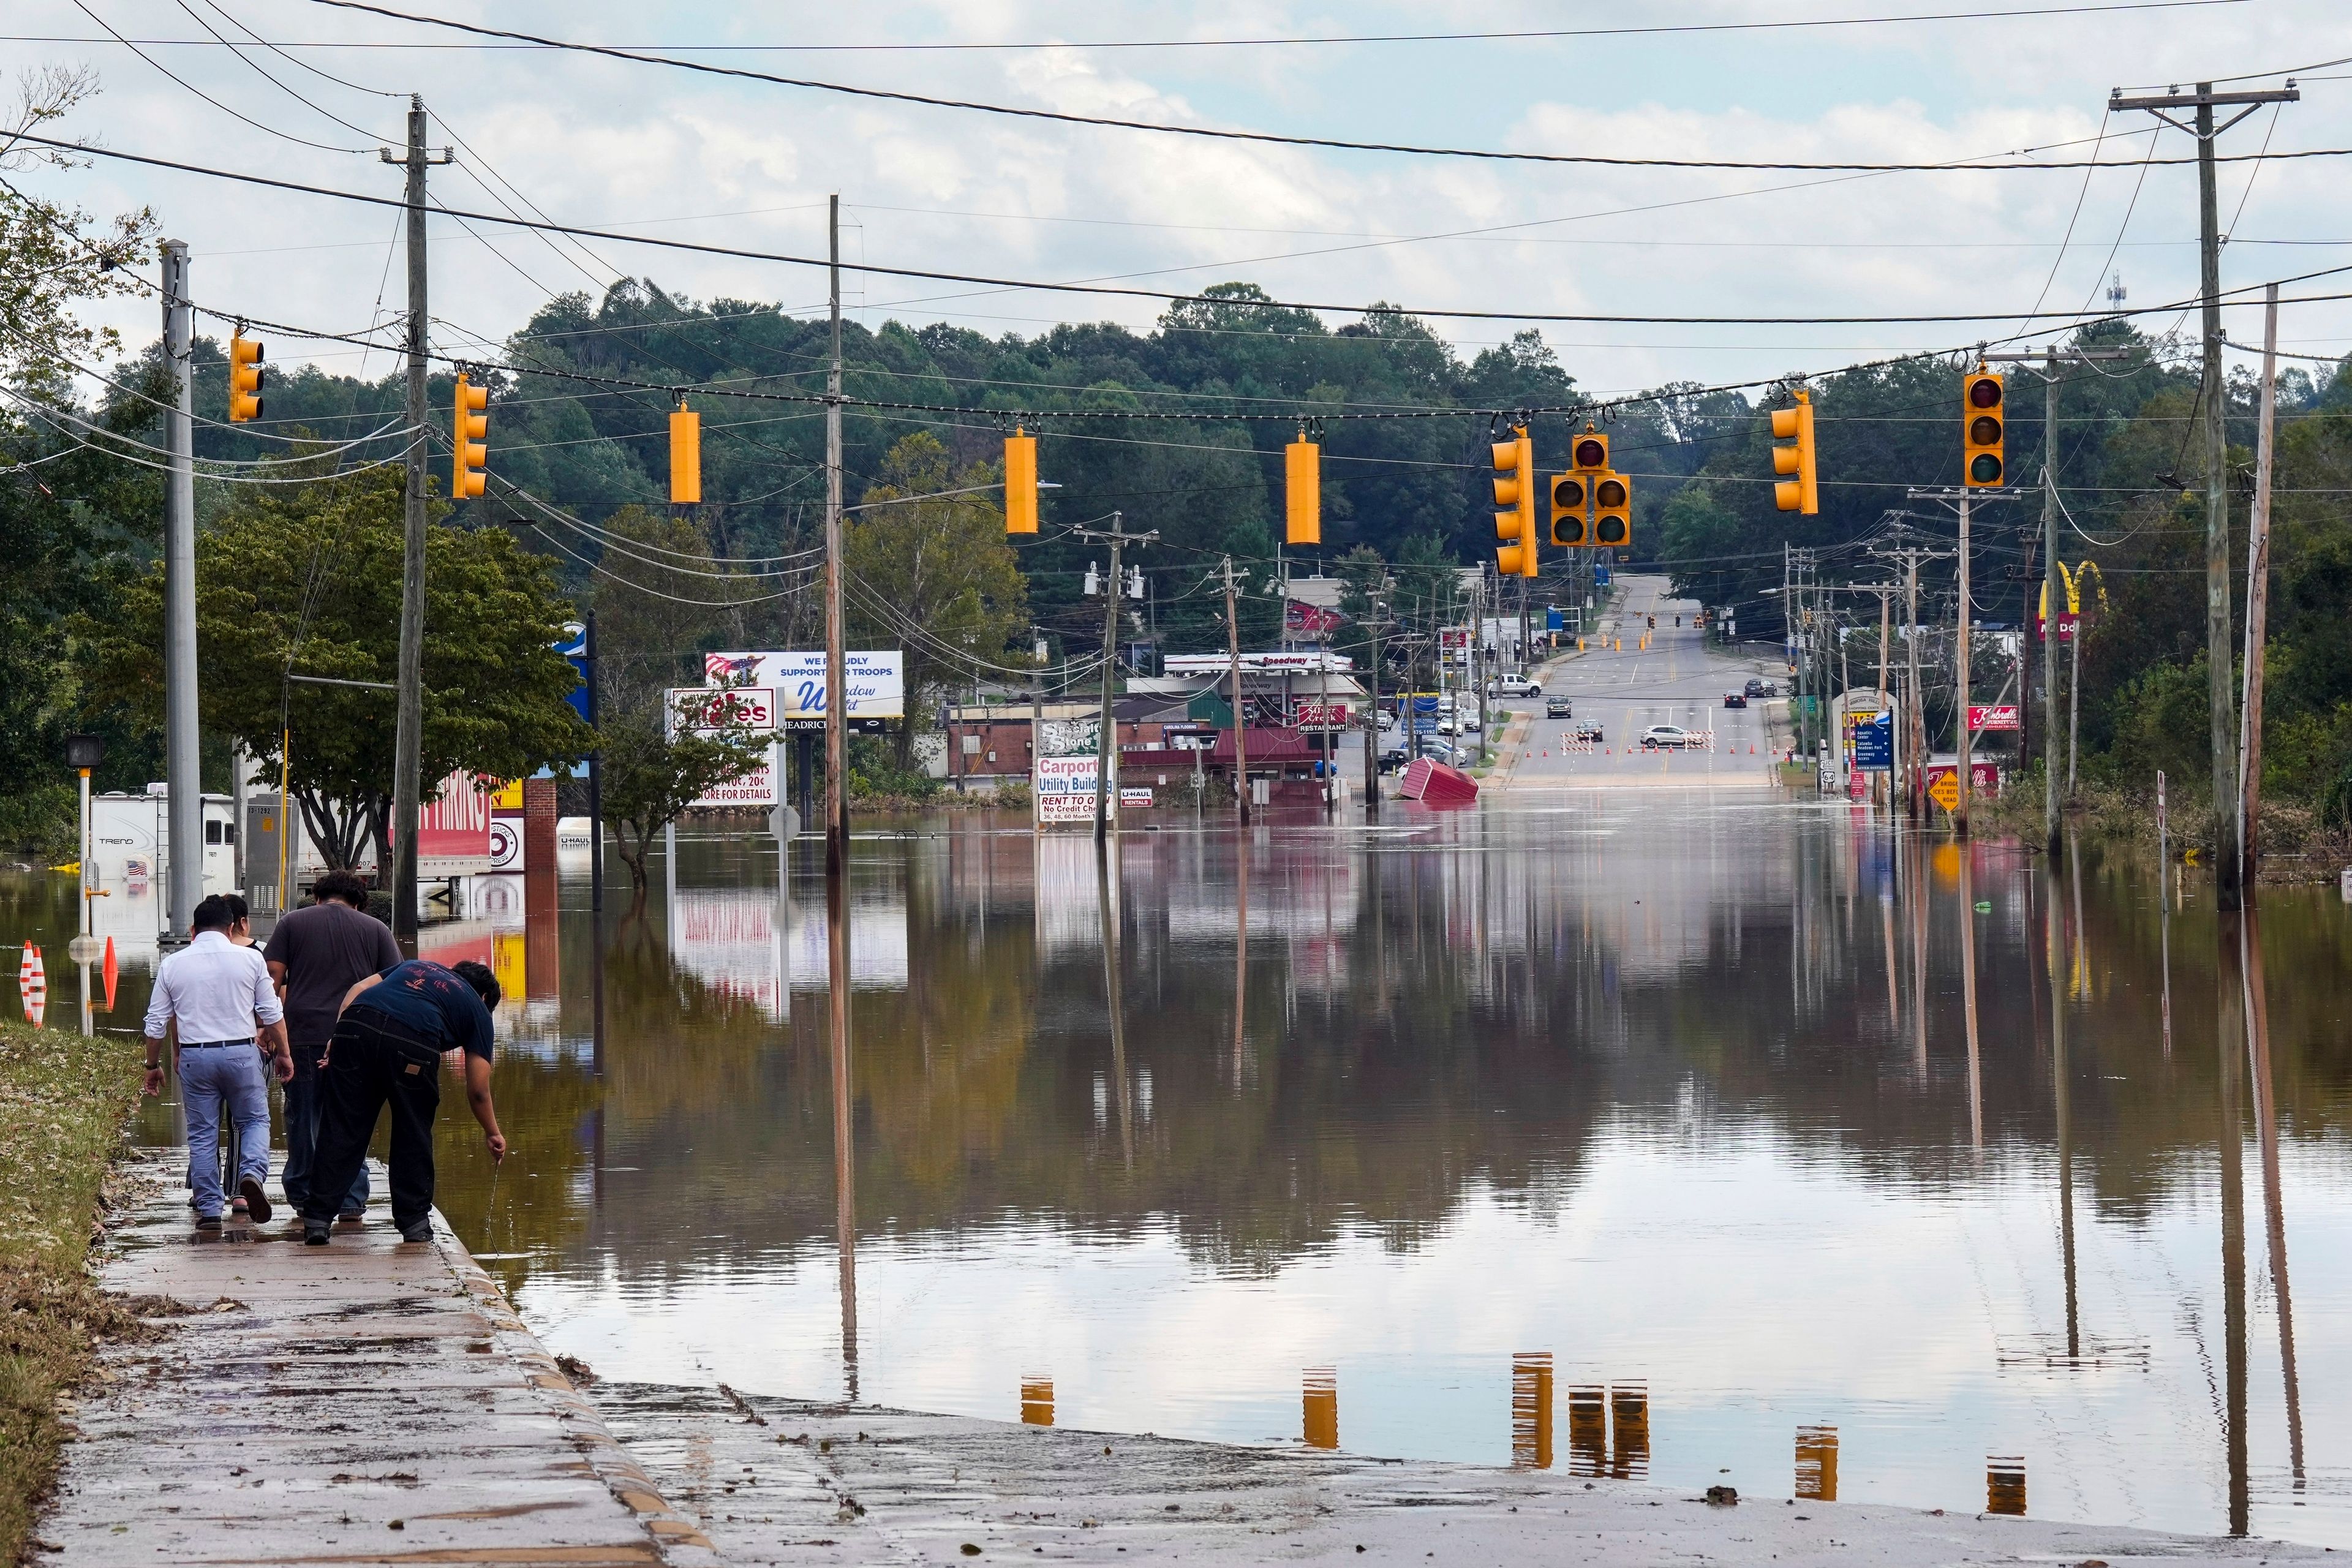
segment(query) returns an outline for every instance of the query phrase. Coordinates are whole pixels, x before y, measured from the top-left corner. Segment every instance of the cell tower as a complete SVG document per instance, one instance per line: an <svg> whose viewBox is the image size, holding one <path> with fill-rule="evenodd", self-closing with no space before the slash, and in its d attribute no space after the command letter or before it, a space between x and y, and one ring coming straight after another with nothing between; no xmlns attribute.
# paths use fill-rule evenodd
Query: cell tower
<svg viewBox="0 0 2352 1568"><path fill-rule="evenodd" d="M2119 271L2112 275L2106 296L2112 309L2120 310L2127 297L2126 290L2121 280Z"/></svg>

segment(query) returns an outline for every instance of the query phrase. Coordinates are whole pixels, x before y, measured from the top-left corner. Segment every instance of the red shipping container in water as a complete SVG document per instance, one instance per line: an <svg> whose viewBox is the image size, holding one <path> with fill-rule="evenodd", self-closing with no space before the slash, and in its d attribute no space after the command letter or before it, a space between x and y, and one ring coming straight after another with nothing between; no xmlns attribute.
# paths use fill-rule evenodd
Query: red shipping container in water
<svg viewBox="0 0 2352 1568"><path fill-rule="evenodd" d="M1400 797L1435 806L1461 806L1475 803L1479 785L1466 773L1423 757L1412 762L1403 771L1397 788Z"/></svg>

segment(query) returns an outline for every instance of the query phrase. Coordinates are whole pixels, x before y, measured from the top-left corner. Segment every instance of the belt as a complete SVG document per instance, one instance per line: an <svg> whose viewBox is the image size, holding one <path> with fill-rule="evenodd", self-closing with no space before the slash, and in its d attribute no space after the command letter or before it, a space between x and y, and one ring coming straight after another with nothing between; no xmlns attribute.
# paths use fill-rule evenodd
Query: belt
<svg viewBox="0 0 2352 1568"><path fill-rule="evenodd" d="M192 1050L219 1048L240 1046L249 1047L255 1047L255 1039L249 1037L242 1039L182 1042L178 1047L183 1050Z"/></svg>

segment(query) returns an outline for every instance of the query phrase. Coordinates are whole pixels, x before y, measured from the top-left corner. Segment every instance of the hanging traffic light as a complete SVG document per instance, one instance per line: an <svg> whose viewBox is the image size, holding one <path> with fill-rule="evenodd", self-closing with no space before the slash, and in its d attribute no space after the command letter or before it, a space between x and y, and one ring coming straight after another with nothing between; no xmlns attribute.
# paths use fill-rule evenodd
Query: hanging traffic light
<svg viewBox="0 0 2352 1568"><path fill-rule="evenodd" d="M1033 535L1038 532L1038 503L1035 439L1027 437L1018 426L1014 433L1004 438L1003 453L1005 530L1008 535L1022 534Z"/></svg>
<svg viewBox="0 0 2352 1568"><path fill-rule="evenodd" d="M1603 547L1619 547L1630 542L1631 484L1626 476L1612 471L1598 476L1592 486L1596 511L1591 539L1595 544Z"/></svg>
<svg viewBox="0 0 2352 1568"><path fill-rule="evenodd" d="M1492 481L1496 506L1508 509L1494 513L1498 540L1497 560L1500 575L1530 578L1538 576L1538 547L1534 521L1534 490L1532 467L1532 442L1524 426L1517 426L1514 440L1492 444L1492 463L1498 475Z"/></svg>
<svg viewBox="0 0 2352 1568"><path fill-rule="evenodd" d="M479 498L486 491L488 387L472 385L467 373L460 372L456 381L453 427L453 470L451 495L453 500Z"/></svg>
<svg viewBox="0 0 2352 1568"><path fill-rule="evenodd" d="M1319 478L1319 444L1307 440L1303 429L1297 440L1286 446L1286 543L1290 545L1320 545Z"/></svg>
<svg viewBox="0 0 2352 1568"><path fill-rule="evenodd" d="M1550 541L1557 547L1570 548L1583 546L1591 542L1586 511L1590 496L1590 482L1587 477L1574 472L1553 476L1550 488Z"/></svg>
<svg viewBox="0 0 2352 1568"><path fill-rule="evenodd" d="M1589 476L1595 476L1609 469L1609 437L1596 430L1589 421L1586 430L1571 439L1571 464L1574 471Z"/></svg>
<svg viewBox="0 0 2352 1568"><path fill-rule="evenodd" d="M1797 389L1793 407L1771 411L1771 429L1775 441L1793 440L1793 447L1774 446L1772 453L1775 474L1793 477L1776 484L1776 506L1781 511L1797 511L1808 516L1818 514L1818 488L1814 437L1814 416L1808 390Z"/></svg>
<svg viewBox="0 0 2352 1568"><path fill-rule="evenodd" d="M265 347L258 342L244 338L241 328L233 335L230 349L230 387L227 416L231 422L246 422L262 418L264 404L261 395L267 378L262 364Z"/></svg>
<svg viewBox="0 0 2352 1568"><path fill-rule="evenodd" d="M2004 437L2005 433L2004 383L2001 374L1979 369L1964 378L1964 483L1968 489L2000 487L2005 482Z"/></svg>
<svg viewBox="0 0 2352 1568"><path fill-rule="evenodd" d="M701 471L699 451L699 415L687 408L683 393L675 410L669 415L669 500L673 505L698 505L701 500Z"/></svg>

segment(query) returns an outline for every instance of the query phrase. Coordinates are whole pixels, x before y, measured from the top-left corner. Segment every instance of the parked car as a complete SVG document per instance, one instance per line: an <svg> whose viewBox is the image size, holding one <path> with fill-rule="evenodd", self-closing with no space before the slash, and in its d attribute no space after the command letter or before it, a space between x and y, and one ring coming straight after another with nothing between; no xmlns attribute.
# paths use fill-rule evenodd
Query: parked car
<svg viewBox="0 0 2352 1568"><path fill-rule="evenodd" d="M1489 696L1528 697L1539 695L1541 690L1538 683L1523 676L1500 676L1490 680L1487 689Z"/></svg>
<svg viewBox="0 0 2352 1568"><path fill-rule="evenodd" d="M1679 727L1668 724L1653 725L1644 731L1640 743L1643 750L1671 749L1681 749L1691 743L1690 734Z"/></svg>
<svg viewBox="0 0 2352 1568"><path fill-rule="evenodd" d="M1575 725L1569 733L1571 741L1601 743L1605 740L1601 726L1596 722L1587 721Z"/></svg>
<svg viewBox="0 0 2352 1568"><path fill-rule="evenodd" d="M1724 694L1723 706L1727 709L1745 709L1748 705L1748 697L1744 691L1730 691Z"/></svg>
<svg viewBox="0 0 2352 1568"><path fill-rule="evenodd" d="M1777 694L1772 683L1759 679L1750 679L1745 684L1744 696L1749 699L1769 699Z"/></svg>
<svg viewBox="0 0 2352 1568"><path fill-rule="evenodd" d="M1547 699L1546 716L1549 719L1566 719L1572 716L1571 700L1567 696L1555 694Z"/></svg>

